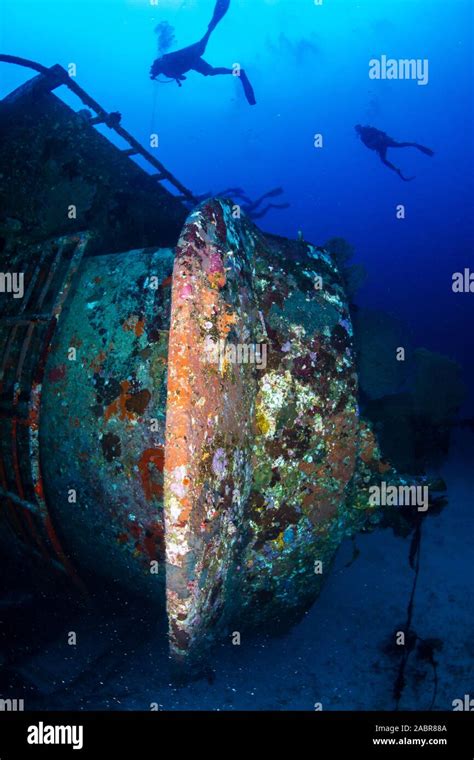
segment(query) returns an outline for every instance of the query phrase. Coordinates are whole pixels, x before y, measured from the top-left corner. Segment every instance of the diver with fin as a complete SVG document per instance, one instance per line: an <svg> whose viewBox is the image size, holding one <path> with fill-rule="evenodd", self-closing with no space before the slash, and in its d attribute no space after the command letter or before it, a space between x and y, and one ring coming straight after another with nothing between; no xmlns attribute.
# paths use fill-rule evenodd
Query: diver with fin
<svg viewBox="0 0 474 760"><path fill-rule="evenodd" d="M271 209L280 210L289 208L290 204L286 202L282 203L267 203L262 209L261 204L268 198L273 198L281 195L285 192L282 187L273 188L260 196L255 200L252 200L242 188L238 187L229 187L216 193L209 191L201 195L195 196L196 201L200 202L211 197L215 196L223 198L229 198L234 201L238 198L241 208L250 219L254 221L263 218Z"/></svg>
<svg viewBox="0 0 474 760"><path fill-rule="evenodd" d="M233 75L233 69L222 67L213 67L202 58L211 34L226 13L229 8L230 0L217 0L212 18L205 36L198 42L180 50L162 55L153 62L150 72L150 78L154 80L160 73L182 86L182 81L186 80L185 73L191 70L196 71L204 76ZM245 71L241 69L239 76L242 83L247 101L252 105L256 104L254 92Z"/></svg>
<svg viewBox="0 0 474 760"><path fill-rule="evenodd" d="M400 170L386 158L387 148L397 148L412 147L416 148L428 156L433 156L434 152L430 149L415 142L397 142L382 131L370 126L362 126L358 124L355 129L364 145L378 154L383 164L390 168L398 174L403 181L412 181L416 177L405 177Z"/></svg>

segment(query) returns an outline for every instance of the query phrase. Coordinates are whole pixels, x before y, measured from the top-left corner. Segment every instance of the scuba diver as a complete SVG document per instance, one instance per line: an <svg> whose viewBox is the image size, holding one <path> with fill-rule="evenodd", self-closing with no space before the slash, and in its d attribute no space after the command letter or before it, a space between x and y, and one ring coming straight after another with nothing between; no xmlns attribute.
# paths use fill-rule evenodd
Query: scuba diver
<svg viewBox="0 0 474 760"><path fill-rule="evenodd" d="M217 0L212 18L205 36L198 42L180 50L162 55L153 62L150 72L150 78L154 80L161 74L175 80L181 88L182 81L186 80L185 73L191 70L196 71L205 76L214 76L224 74L233 75L233 69L222 67L213 67L201 58L204 53L211 34L219 22L224 16L229 8L230 0ZM254 92L245 72L242 68L238 76L242 83L247 101L252 105L256 104Z"/></svg>
<svg viewBox="0 0 474 760"><path fill-rule="evenodd" d="M355 129L364 145L370 149L376 151L383 163L398 174L403 181L412 181L416 177L404 177L401 171L397 167L387 160L386 153L388 148L393 148L414 147L429 156L433 156L434 152L430 149L417 143L411 142L398 142L394 140L385 133L373 127L367 126L362 126L358 124Z"/></svg>
<svg viewBox="0 0 474 760"><path fill-rule="evenodd" d="M241 208L249 218L254 221L262 218L272 209L278 210L290 208L290 204L286 202L282 203L267 203L262 209L261 204L268 198L273 198L282 195L284 192L283 188L279 187L267 191L255 200L252 200L242 188L238 187L230 187L215 193L211 191L194 197L198 203L208 198L215 196L225 198L229 198L235 203L237 198L241 203Z"/></svg>

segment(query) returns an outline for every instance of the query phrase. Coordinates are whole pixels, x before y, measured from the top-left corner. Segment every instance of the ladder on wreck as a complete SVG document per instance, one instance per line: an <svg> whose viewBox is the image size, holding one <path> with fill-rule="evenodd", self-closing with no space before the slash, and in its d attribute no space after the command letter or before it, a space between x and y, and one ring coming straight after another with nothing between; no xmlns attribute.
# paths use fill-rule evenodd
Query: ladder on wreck
<svg viewBox="0 0 474 760"><path fill-rule="evenodd" d="M15 254L16 270L24 272L25 290L21 300L3 298L1 302L0 329L0 510L5 512L7 524L20 541L18 547L28 547L29 554L43 556L54 568L66 572L83 592L85 587L63 549L45 499L40 459L39 422L43 381L48 356L58 320L72 286L90 238L87 232L60 236Z"/></svg>
<svg viewBox="0 0 474 760"><path fill-rule="evenodd" d="M90 120L91 125L97 125L103 123L126 141L130 147L122 151L123 155L130 157L139 155L147 161L156 171L151 177L158 182L166 181L179 192L179 199L188 203L196 204L198 200L189 189L184 186L165 166L148 151L127 131L120 125L121 115L115 112L109 113L81 87L73 81L65 69L57 63L48 68L34 61L12 55L0 54L0 62L14 64L35 70L44 78L44 86L51 91L63 85L79 97L84 105L95 112L96 116Z"/></svg>

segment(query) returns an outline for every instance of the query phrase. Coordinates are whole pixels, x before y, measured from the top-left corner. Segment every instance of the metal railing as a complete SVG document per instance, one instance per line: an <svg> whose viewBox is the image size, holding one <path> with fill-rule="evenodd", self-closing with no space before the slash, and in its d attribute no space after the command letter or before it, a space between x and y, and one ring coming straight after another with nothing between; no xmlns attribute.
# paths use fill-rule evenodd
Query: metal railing
<svg viewBox="0 0 474 760"><path fill-rule="evenodd" d="M0 315L0 505L6 512L7 520L16 534L30 546L33 553L37 553L48 559L55 567L65 570L83 591L83 586L61 545L48 509L44 493L40 457L39 424L43 380L51 343L59 317L74 280L90 238L89 232L61 236L27 249L23 252L26 286L24 297L19 301L12 299L10 313Z"/></svg>
<svg viewBox="0 0 474 760"><path fill-rule="evenodd" d="M182 200L196 204L197 200L191 191L187 188L154 156L148 151L127 131L120 125L121 115L116 112L109 113L81 87L73 81L65 69L57 63L49 68L28 59L10 55L0 54L0 62L18 65L36 70L43 78L50 92L63 84L71 91L79 97L83 104L95 112L96 116L91 121L91 125L104 124L125 140L131 147L120 152L128 158L138 154L147 161L157 172L149 176L160 182L166 181L174 187L180 193L178 197Z"/></svg>

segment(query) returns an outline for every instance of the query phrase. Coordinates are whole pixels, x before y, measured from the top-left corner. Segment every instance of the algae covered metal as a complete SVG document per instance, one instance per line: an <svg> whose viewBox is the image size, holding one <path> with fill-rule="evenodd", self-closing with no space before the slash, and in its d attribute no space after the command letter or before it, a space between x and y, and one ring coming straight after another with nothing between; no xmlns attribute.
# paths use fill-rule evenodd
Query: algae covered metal
<svg viewBox="0 0 474 760"><path fill-rule="evenodd" d="M168 617L172 656L194 668L230 627L281 627L293 623L314 601L340 540L377 517L367 498L368 485L391 472L381 460L372 431L359 419L350 315L341 277L330 254L306 243L265 236L227 200L210 200L196 209L187 219L175 250L162 248L83 257L48 340L39 407L35 413L36 449L41 472L41 495L36 488L36 500L44 501L48 523L61 537L60 561L88 586L100 575L150 599ZM19 450L20 468L26 466L30 447Z"/></svg>
<svg viewBox="0 0 474 760"><path fill-rule="evenodd" d="M359 418L351 320L342 280L331 254L306 243L262 235L248 219L235 214L235 208L229 201L213 200L203 205L189 217L178 244L174 269L170 333L165 470L165 525L167 568L167 603L172 650L179 659L199 657L209 641L233 626L240 631L249 627L283 627L295 621L315 599L341 539L378 517L368 501L368 487L382 477L390 477L390 467L381 460L373 432Z"/></svg>
<svg viewBox="0 0 474 760"><path fill-rule="evenodd" d="M313 245L262 233L229 199L209 199L189 214L181 201L158 184L164 179L175 184L188 202L193 197L166 169L154 179L129 159L137 143L123 130L133 148L121 152L93 129L94 121L119 125L79 88L81 96L99 114L95 120L74 112L49 91L65 81L48 69L0 104L0 132L6 137L0 150L0 168L14 190L0 211L3 271L24 277L25 297L16 299L2 292L0 332L4 340L0 368L0 497L3 505L0 537L17 536L22 546L65 570L82 589L93 590L101 577L152 602L159 615L167 614L171 655L182 667L199 668L214 643L231 632L254 628L273 631L293 624L315 600L342 538L378 521L380 511L369 503L368 490L373 483L401 479L381 457L374 434L360 416L352 324L344 281L334 254ZM23 148L32 133L32 151ZM43 172L32 171L40 159Z"/></svg>
<svg viewBox="0 0 474 760"><path fill-rule="evenodd" d="M88 257L80 271L76 286L50 349L43 397L39 444L48 455L43 458L46 493L59 523L68 527L69 547L77 563L89 574L104 575L135 591L162 598L164 534L162 511L167 357L172 251L147 249L111 255Z"/></svg>

